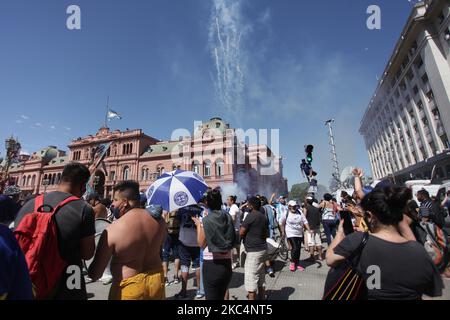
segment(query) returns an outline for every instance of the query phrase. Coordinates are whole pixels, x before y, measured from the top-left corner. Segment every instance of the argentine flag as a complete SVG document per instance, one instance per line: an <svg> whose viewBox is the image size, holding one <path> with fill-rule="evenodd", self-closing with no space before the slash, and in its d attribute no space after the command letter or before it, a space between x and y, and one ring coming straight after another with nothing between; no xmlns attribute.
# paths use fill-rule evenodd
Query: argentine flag
<svg viewBox="0 0 450 320"><path fill-rule="evenodd" d="M120 114L116 112L110 109L109 109L107 114L107 118L110 122L111 119L119 119L119 120L123 118L119 115Z"/></svg>

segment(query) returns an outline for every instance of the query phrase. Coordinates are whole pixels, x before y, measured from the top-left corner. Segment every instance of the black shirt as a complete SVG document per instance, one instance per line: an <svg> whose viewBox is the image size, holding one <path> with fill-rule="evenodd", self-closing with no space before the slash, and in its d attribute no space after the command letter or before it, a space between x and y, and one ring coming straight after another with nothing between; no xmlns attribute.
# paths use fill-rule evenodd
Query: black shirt
<svg viewBox="0 0 450 320"><path fill-rule="evenodd" d="M306 208L307 208L307 213L306 217L308 221L308 224L311 230L316 230L320 228L321 219L322 215L320 209L308 204Z"/></svg>
<svg viewBox="0 0 450 320"><path fill-rule="evenodd" d="M71 202L64 206L56 213L55 218L58 235L58 243L60 256L70 265L75 265L82 266L80 247L80 240L86 237L95 235L95 216L92 207L82 200ZM56 298L67 299L86 299L86 293L84 277L82 277L81 286L81 290L68 290L65 284L67 275L66 271L62 272L65 276L60 281L60 290L58 290ZM44 204L50 205L54 208L58 203L73 195L57 191L46 194L44 198ZM15 226L18 226L20 222L25 215L34 211L35 200L33 199L25 204L19 212L15 221Z"/></svg>
<svg viewBox="0 0 450 320"><path fill-rule="evenodd" d="M395 243L387 241L371 235L367 243L362 252L357 269L366 279L374 273L372 271L368 273L368 266L379 266L380 274L380 289L368 289L368 299L393 300L408 300L421 299L423 294L433 297L442 295L443 283L440 274L422 245L415 241L411 241L404 243ZM357 232L346 236L342 242L334 249L335 253L342 256L347 257L359 246L362 241L363 233Z"/></svg>
<svg viewBox="0 0 450 320"><path fill-rule="evenodd" d="M259 211L253 211L248 213L241 226L247 230L246 234L244 238L244 245L247 252L257 252L266 250L267 248L266 238L268 237L268 221L265 214Z"/></svg>

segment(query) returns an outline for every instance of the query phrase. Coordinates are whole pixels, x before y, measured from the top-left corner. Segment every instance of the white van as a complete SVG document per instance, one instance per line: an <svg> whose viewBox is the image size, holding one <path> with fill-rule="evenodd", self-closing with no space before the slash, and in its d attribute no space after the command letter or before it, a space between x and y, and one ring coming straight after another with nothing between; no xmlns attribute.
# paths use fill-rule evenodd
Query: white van
<svg viewBox="0 0 450 320"><path fill-rule="evenodd" d="M431 184L431 180L410 180L405 182L405 186L412 189L413 194L413 198L419 205L416 195L419 190L423 189L427 190L430 195L430 197L435 197L437 196L439 191L442 187L442 185L438 184Z"/></svg>

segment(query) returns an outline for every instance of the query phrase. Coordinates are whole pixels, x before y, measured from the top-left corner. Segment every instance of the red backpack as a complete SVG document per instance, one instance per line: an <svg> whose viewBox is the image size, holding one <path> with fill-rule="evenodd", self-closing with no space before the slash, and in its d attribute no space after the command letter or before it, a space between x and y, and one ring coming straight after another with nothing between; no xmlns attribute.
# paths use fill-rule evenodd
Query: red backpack
<svg viewBox="0 0 450 320"><path fill-rule="evenodd" d="M57 229L54 217L58 210L66 204L73 201L79 200L79 197L71 196L57 204L58 205L54 208L49 212L43 212L42 208L48 205L44 205L44 194L35 198L35 207L33 212L25 215L14 232L16 238L25 256L29 271L36 299L44 299L49 298L68 263L61 258L59 253L58 244Z"/></svg>

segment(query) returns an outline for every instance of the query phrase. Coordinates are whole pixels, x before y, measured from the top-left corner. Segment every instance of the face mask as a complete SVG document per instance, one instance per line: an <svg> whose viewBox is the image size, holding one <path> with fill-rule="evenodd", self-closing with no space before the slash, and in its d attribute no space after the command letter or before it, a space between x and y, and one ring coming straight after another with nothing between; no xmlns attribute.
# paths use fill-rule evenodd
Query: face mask
<svg viewBox="0 0 450 320"><path fill-rule="evenodd" d="M120 208L118 208L114 207L112 210L113 216L114 214L115 219L119 219L120 217Z"/></svg>

